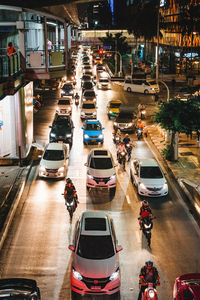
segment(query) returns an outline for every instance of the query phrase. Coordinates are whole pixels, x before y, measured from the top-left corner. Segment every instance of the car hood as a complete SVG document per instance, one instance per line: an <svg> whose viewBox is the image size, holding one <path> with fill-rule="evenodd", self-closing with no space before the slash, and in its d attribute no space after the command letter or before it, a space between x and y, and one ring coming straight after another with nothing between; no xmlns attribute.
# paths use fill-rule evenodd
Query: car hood
<svg viewBox="0 0 200 300"><path fill-rule="evenodd" d="M131 119L125 117L123 118L117 118L116 121L118 123L129 123L134 122L133 119L129 118Z"/></svg>
<svg viewBox="0 0 200 300"><path fill-rule="evenodd" d="M64 166L64 160L54 161L50 161L42 159L40 163L40 166L44 167L48 169L56 169Z"/></svg>
<svg viewBox="0 0 200 300"><path fill-rule="evenodd" d="M57 110L64 109L72 108L71 107L71 105L58 105L57 108Z"/></svg>
<svg viewBox="0 0 200 300"><path fill-rule="evenodd" d="M87 109L83 108L82 107L81 112L90 113L96 112L96 108L94 109Z"/></svg>
<svg viewBox="0 0 200 300"><path fill-rule="evenodd" d="M101 130L99 131L93 131L95 130L91 131L84 130L84 134L87 134L89 136L98 136L103 133L102 132Z"/></svg>
<svg viewBox="0 0 200 300"><path fill-rule="evenodd" d="M153 179L148 179L150 178L146 179L140 178L140 182L144 184L145 186L152 187L159 187L163 186L166 181L165 178Z"/></svg>
<svg viewBox="0 0 200 300"><path fill-rule="evenodd" d="M83 258L77 255L76 254L73 261L73 265L76 270L77 271L82 275L86 277L93 278L103 278L108 277L113 273L116 271L119 266L118 260L116 259L116 255L112 256L111 258L99 260L92 260Z"/></svg>
<svg viewBox="0 0 200 300"><path fill-rule="evenodd" d="M52 133L56 135L56 137L61 136L65 136L66 134L70 134L71 133L71 129L69 127L67 128L63 127L59 127L59 129L54 129L53 127L50 133Z"/></svg>
<svg viewBox="0 0 200 300"><path fill-rule="evenodd" d="M114 168L108 169L99 170L99 169L88 168L88 173L93 176L96 177L100 177L104 178L105 177L109 177L113 175L114 173L115 175L115 170Z"/></svg>

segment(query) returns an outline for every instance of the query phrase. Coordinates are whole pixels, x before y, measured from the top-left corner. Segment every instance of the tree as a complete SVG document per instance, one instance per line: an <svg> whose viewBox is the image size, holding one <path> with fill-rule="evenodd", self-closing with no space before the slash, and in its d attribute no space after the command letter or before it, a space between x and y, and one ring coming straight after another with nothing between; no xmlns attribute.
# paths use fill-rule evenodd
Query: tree
<svg viewBox="0 0 200 300"><path fill-rule="evenodd" d="M130 48L127 42L126 41L126 37L122 36L122 33L117 33L113 36L111 33L107 32L106 35L106 37L100 38L99 38L103 43L104 46L111 46L111 50L113 51L117 50L121 55L126 54L128 52Z"/></svg>
<svg viewBox="0 0 200 300"><path fill-rule="evenodd" d="M170 149L173 149L173 157L171 157L171 160L176 160L177 158L175 154L178 153L178 144L175 139L176 133L185 133L188 135L192 133L193 131L197 131L200 127L200 108L198 104L193 100L183 101L176 99L171 100L171 101L164 103L160 105L158 110L155 115L155 122L160 124L160 126L167 130L171 131L172 135Z"/></svg>

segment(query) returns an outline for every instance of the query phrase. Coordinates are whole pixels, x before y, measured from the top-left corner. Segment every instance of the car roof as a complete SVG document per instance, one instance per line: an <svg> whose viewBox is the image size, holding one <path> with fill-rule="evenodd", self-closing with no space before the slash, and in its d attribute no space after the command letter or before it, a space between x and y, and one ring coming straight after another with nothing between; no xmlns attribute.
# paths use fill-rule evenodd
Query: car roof
<svg viewBox="0 0 200 300"><path fill-rule="evenodd" d="M103 158L107 157L111 157L111 154L109 150L104 148L95 148L90 152L92 152L92 156L95 157L100 157L98 158L105 157Z"/></svg>
<svg viewBox="0 0 200 300"><path fill-rule="evenodd" d="M143 159L138 159L139 162L141 166L149 166L153 167L158 166L159 167L158 163L157 162L154 158L145 158Z"/></svg>
<svg viewBox="0 0 200 300"><path fill-rule="evenodd" d="M63 144L61 143L49 143L46 148L46 150L63 150Z"/></svg>
<svg viewBox="0 0 200 300"><path fill-rule="evenodd" d="M86 235L101 235L99 236L106 235L110 235L110 230L109 223L110 219L108 215L105 212L101 211L85 211L87 212L83 212L81 218L81 225L82 223L81 230L81 234Z"/></svg>

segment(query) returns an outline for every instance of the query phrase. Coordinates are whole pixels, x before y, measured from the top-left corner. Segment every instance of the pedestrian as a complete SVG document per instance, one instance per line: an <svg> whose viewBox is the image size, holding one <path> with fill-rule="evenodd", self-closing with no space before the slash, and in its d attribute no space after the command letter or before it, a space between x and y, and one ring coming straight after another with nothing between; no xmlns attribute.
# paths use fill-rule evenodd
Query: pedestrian
<svg viewBox="0 0 200 300"><path fill-rule="evenodd" d="M52 43L48 38L47 41L47 45L48 51L51 51L52 49Z"/></svg>
<svg viewBox="0 0 200 300"><path fill-rule="evenodd" d="M9 42L8 45L7 50L7 54L10 56L16 52L16 50L14 46L13 47L12 42Z"/></svg>

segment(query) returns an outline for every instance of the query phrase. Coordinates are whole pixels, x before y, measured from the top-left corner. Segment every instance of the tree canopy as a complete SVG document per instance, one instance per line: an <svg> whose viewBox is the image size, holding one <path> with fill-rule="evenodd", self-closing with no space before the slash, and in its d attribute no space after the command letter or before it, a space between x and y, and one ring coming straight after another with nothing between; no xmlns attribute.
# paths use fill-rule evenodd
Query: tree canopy
<svg viewBox="0 0 200 300"><path fill-rule="evenodd" d="M111 46L111 51L113 51L117 50L121 55L126 54L129 52L130 47L126 41L126 37L122 36L122 33L117 33L114 35L108 32L107 31L106 36L107 37L99 38L103 43L104 46Z"/></svg>
<svg viewBox="0 0 200 300"><path fill-rule="evenodd" d="M171 101L161 104L158 111L156 112L155 117L155 121L161 125L164 129L172 131L174 133L176 132L189 134L193 131L197 131L200 127L200 106L193 100L183 101L176 99L171 100Z"/></svg>

